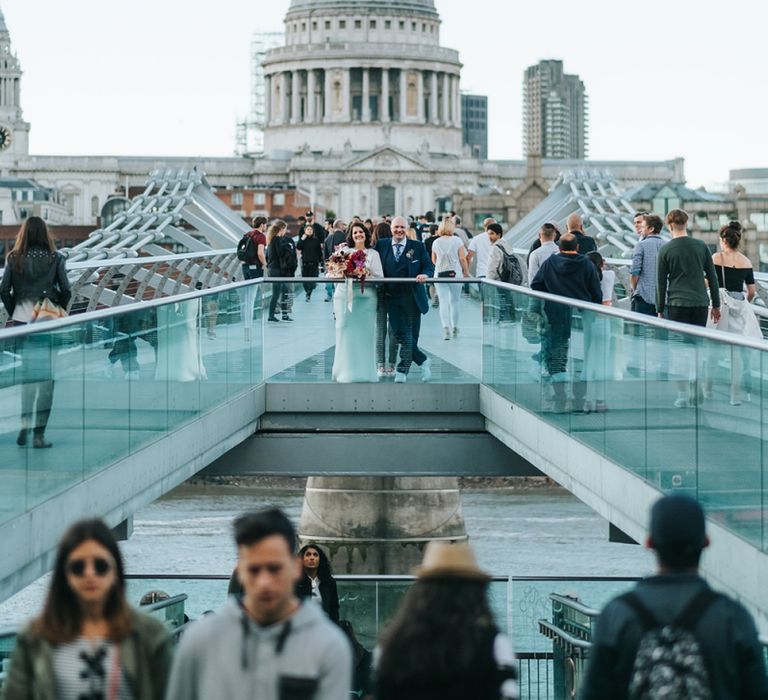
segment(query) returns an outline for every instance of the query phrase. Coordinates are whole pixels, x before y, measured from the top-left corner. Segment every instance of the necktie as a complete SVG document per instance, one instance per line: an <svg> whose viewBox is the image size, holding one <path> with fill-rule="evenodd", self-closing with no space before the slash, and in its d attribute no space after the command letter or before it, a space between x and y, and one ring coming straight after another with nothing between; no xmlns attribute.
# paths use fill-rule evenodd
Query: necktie
<svg viewBox="0 0 768 700"><path fill-rule="evenodd" d="M403 245L400 243L395 243L395 257L396 261L399 261L401 254Z"/></svg>

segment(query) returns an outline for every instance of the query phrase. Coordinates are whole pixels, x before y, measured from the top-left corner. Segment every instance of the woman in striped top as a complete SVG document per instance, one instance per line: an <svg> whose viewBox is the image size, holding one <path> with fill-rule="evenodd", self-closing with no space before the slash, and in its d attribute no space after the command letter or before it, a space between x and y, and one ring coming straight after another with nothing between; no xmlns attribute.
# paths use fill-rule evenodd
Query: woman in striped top
<svg viewBox="0 0 768 700"><path fill-rule="evenodd" d="M5 689L4 700L81 700L162 700L170 665L170 642L165 628L156 620L131 609L125 597L125 577L121 555L112 532L101 520L78 521L65 534L60 543L49 590L42 613L19 635L12 658Z"/></svg>

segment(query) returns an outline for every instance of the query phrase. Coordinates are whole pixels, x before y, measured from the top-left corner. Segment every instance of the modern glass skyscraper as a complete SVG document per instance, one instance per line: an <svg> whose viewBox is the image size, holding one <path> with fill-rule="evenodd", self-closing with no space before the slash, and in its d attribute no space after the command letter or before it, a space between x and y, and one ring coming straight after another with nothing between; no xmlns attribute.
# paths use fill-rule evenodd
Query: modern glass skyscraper
<svg viewBox="0 0 768 700"><path fill-rule="evenodd" d="M536 65L528 67L525 72L523 90L523 149L525 155L536 154L553 159L585 159L588 155L588 100L583 83L579 76L564 74L562 60L544 60Z"/></svg>
<svg viewBox="0 0 768 700"><path fill-rule="evenodd" d="M488 96L461 94L461 106L463 141L463 146L469 146L473 157L483 159L488 159Z"/></svg>

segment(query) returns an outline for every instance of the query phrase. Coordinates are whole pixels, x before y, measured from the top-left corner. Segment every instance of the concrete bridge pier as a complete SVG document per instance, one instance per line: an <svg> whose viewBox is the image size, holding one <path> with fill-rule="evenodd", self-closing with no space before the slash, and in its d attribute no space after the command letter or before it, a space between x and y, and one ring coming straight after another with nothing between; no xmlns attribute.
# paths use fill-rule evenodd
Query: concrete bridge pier
<svg viewBox="0 0 768 700"><path fill-rule="evenodd" d="M310 477L307 483L299 529L301 545L313 542L323 547L328 554L335 573L352 574L409 574L420 563L426 542L435 539L458 541L467 539L457 478L415 477Z"/></svg>

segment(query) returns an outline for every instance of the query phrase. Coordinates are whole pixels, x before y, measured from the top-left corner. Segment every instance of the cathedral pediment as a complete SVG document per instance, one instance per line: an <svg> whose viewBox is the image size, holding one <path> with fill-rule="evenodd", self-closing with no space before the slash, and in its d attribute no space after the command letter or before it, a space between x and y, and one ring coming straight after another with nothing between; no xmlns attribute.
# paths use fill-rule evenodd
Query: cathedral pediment
<svg viewBox="0 0 768 700"><path fill-rule="evenodd" d="M428 166L417 157L406 153L390 146L380 148L368 153L358 155L345 163L342 169L356 171L369 171L418 172L428 171Z"/></svg>

